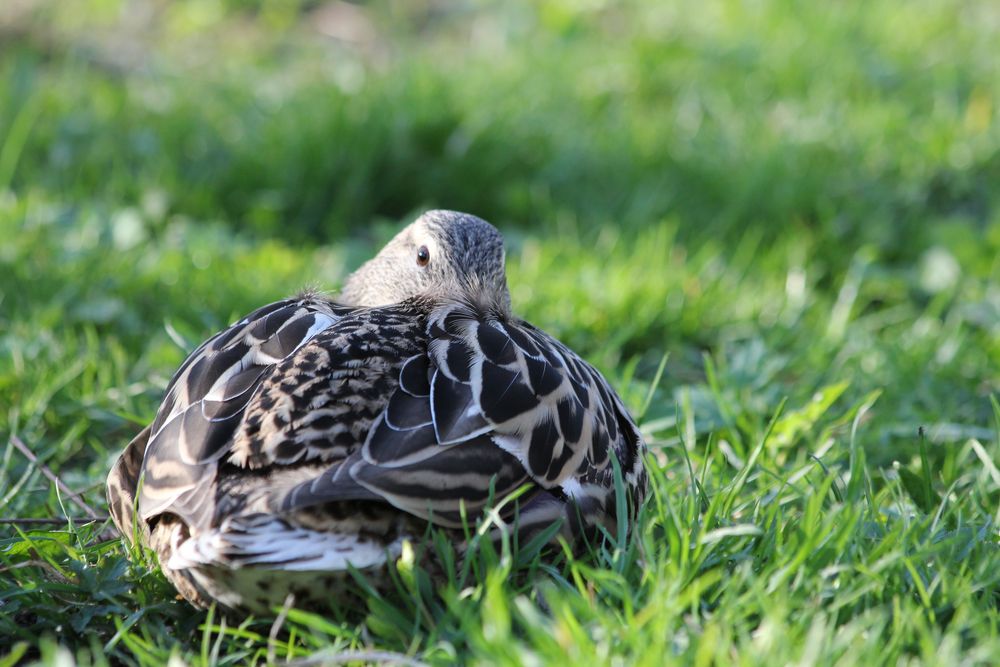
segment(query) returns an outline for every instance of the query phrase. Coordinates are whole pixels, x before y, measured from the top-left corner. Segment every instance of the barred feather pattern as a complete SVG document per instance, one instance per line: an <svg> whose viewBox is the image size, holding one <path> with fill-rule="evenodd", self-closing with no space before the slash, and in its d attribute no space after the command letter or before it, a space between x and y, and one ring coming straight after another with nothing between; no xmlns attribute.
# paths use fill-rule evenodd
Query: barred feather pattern
<svg viewBox="0 0 1000 667"><path fill-rule="evenodd" d="M460 543L462 523L528 483L530 490L500 512L500 520L527 538L560 522L561 533L572 540L602 527L613 529L617 517L613 458L618 462L633 511L642 501L646 487L641 436L618 397L596 370L551 336L484 303L419 299L377 308L349 308L310 294L262 307L206 342L177 370L154 422L131 443L108 479L109 502L119 531L155 547L166 575L196 605L215 601L232 608L264 610L281 602L287 586L263 586L277 576L308 583L307 573L338 573L348 568L377 569L398 555L401 541L418 539L429 522L453 530ZM305 584L299 595L329 602L329 594Z"/></svg>
<svg viewBox="0 0 1000 667"><path fill-rule="evenodd" d="M244 420L246 409L266 376L310 339L340 319L346 311L315 295L305 295L301 298L277 302L255 311L205 343L189 356L170 382L166 396L151 426L142 467L144 481L138 505L140 517L147 520L168 511L194 526L207 525L215 515L215 497L205 491L214 481L221 460L230 452L234 435Z"/></svg>

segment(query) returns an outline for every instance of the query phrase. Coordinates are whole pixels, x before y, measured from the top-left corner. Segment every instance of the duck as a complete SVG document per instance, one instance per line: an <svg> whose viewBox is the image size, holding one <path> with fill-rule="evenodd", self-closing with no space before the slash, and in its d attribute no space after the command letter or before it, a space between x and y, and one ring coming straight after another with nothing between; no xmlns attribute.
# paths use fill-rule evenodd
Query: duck
<svg viewBox="0 0 1000 667"><path fill-rule="evenodd" d="M400 231L382 250L348 277L336 298L312 290L259 308L199 345L173 375L152 421L126 447L107 476L107 497L111 517L125 541L155 551L161 570L181 596L197 607L217 606L238 613L265 613L290 602L300 606L331 603L352 571L379 577L434 526L452 539L459 553L468 544L468 526L485 517L524 544L533 538L579 544L627 522L629 531L648 490L644 439L624 403L601 373L556 338L514 315L506 277L504 239L493 225L471 214L430 210Z"/></svg>

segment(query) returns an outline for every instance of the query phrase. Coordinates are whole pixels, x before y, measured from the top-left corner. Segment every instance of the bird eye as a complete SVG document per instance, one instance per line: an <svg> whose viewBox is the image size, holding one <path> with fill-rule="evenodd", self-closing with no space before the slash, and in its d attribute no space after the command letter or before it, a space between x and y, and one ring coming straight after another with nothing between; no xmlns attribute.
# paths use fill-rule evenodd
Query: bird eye
<svg viewBox="0 0 1000 667"><path fill-rule="evenodd" d="M416 256L416 261L418 265L422 267L427 266L430 260L430 253L427 246L423 245L418 248Z"/></svg>

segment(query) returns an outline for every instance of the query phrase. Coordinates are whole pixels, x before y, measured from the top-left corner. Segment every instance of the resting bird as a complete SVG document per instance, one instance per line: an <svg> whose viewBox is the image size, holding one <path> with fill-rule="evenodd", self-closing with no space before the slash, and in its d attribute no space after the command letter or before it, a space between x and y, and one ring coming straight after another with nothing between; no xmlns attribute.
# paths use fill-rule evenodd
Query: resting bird
<svg viewBox="0 0 1000 667"><path fill-rule="evenodd" d="M264 611L282 604L291 592L299 605L325 601L350 568L377 574L400 555L405 540L419 541L429 522L450 531L460 551L464 540L463 521L474 522L488 505L499 506L499 519L522 540L553 529L571 541L617 525L615 460L632 515L645 496L644 442L627 409L599 372L554 338L513 315L505 276L503 238L491 224L467 214L432 210L404 229L376 256L350 276L337 300L309 292L256 310L198 347L173 376L154 421L129 444L108 477L108 500L119 532L154 549L166 576L184 597L200 607L216 602L231 610ZM526 485L513 504L500 502Z"/></svg>

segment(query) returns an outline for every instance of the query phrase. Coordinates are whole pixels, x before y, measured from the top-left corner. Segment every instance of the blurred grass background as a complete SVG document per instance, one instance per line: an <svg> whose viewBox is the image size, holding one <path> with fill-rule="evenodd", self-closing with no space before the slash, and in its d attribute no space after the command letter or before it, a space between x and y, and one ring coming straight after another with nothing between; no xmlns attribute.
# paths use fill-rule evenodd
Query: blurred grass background
<svg viewBox="0 0 1000 667"><path fill-rule="evenodd" d="M692 522L707 529L747 518L767 498L787 493L814 457L856 491L863 469L873 515L927 522L909 544L890 531L873 547L870 528L844 519L837 531L867 559L941 542L941 520L953 536L972 530L967 556L932 562L923 587L904 565L874 593L867 570L837 549L803 565L802 591L769 603L753 583L783 566L774 542L720 542L722 553L683 566L679 582L753 556L759 568L733 577L728 590L749 595L716 630L718 661L751 645L776 662L807 660L817 626L862 638L851 618L870 613L883 642L822 646L828 660L932 659L939 643L967 657L997 647L995 519L1000 483L991 395L1000 390L1000 6L988 1L938 0L802 3L789 0L400 2L181 0L5 0L0 6L0 434L19 437L95 507L103 507L101 483L116 454L155 409L168 377L195 343L250 309L311 284L331 289L402 224L431 206L466 210L496 223L509 239L509 276L516 310L582 352L607 374L638 413L663 475L656 492L661 501L689 493L689 458L709 493L727 488L749 456L762 466L740 490L743 510L713 522L693 509ZM154 663L175 651L195 662L205 649L170 624L192 622L157 581L126 567L120 551L86 549L54 530L31 539L53 541L55 576L26 555L24 535L8 530L0 551L0 631L35 648L38 636L74 634L67 647L89 646L89 632L113 659ZM396 650L489 662L556 655L530 628L551 626L522 610L522 627L495 620L508 601L447 614L413 646L384 641ZM715 612L721 583L670 592L693 602L668 614L637 566L623 575L641 605L670 620L671 654L683 662L702 654L695 639ZM47 517L77 513L8 443L0 465L0 516ZM611 624L592 650L655 664L660 644ZM760 458L750 456L784 397L788 406ZM790 641L759 646L761 627L781 628ZM617 617L618 600L593 607L600 623ZM782 520L795 527L805 516L786 498ZM465 625L466 617L500 624L484 634ZM642 533L656 536L665 511L661 505ZM664 381L650 389L663 354L669 354ZM832 584L831 566L858 575ZM852 511L839 495L827 515ZM821 483L796 498L827 497ZM134 629L113 620L132 612ZM367 643L344 629L350 646Z"/></svg>
<svg viewBox="0 0 1000 667"><path fill-rule="evenodd" d="M840 269L859 243L873 242L891 259L911 260L944 232L927 223L950 222L984 234L998 195L990 187L1000 176L994 91L996 10L988 3L924 2L827 3L804 6L795 2L621 3L374 3L174 1L61 3L15 0L4 9L2 119L6 129L0 183L19 192L65 193L83 190L110 207L147 204L156 219L177 214L300 242L332 241L374 218L400 219L433 204L473 210L501 224L530 226L568 216L586 226L606 223L639 226L674 217L684 233L699 239L739 236L751 225L770 240L808 229L817 241L838 247L830 258Z"/></svg>

